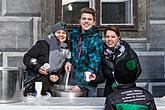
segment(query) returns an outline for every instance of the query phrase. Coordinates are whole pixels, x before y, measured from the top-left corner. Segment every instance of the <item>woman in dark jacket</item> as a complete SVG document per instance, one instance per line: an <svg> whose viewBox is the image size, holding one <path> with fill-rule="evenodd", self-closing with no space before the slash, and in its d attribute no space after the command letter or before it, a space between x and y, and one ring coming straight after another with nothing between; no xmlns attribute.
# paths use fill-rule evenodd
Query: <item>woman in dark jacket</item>
<svg viewBox="0 0 165 110"><path fill-rule="evenodd" d="M66 26L63 22L58 22L52 26L52 33L47 37L43 40L41 40L37 41L35 45L24 55L23 61L26 67L26 70L28 74L27 77L28 77L25 81L26 84L24 84L26 93L30 92L34 93L35 91L35 87L34 82L39 81L41 81L43 84L41 94L44 95L50 88L54 83L61 83L65 72L64 70L64 66L65 58L70 58L70 51L66 48L68 48L68 39L67 35ZM50 65L50 68L46 68L42 65L46 64ZM29 79L30 81L30 82L28 81ZM29 85L30 83L30 87Z"/></svg>
<svg viewBox="0 0 165 110"><path fill-rule="evenodd" d="M122 40L121 41L120 33L119 29L117 27L113 26L111 26L104 30L105 37L104 50L104 54L102 60L102 71L106 79L106 82L104 92L104 96L106 96L111 93L113 92L112 84L115 82L115 79L113 75L114 70L117 63L118 62L123 59L134 59L137 63L138 66L136 67L138 68L137 77L141 74L142 71L140 63L137 55L126 41Z"/></svg>

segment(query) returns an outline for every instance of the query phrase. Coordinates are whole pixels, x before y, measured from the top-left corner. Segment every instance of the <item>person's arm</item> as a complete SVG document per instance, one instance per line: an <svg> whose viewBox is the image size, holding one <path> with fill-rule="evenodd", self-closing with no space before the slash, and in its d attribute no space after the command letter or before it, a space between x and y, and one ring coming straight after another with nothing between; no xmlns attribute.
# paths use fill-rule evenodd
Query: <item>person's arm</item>
<svg viewBox="0 0 165 110"><path fill-rule="evenodd" d="M102 40L100 38L96 37L97 38L92 38L89 45L88 54L88 60L89 58L88 62L89 60L87 71L90 71L91 73L96 75L97 77L97 73L98 74L101 62L101 59L103 48Z"/></svg>
<svg viewBox="0 0 165 110"><path fill-rule="evenodd" d="M101 63L102 68L102 72L106 79L111 80L113 79L114 80L112 72L113 72L115 67L114 68L114 64L113 61L110 61L105 58L105 56L103 56L102 59L102 65Z"/></svg>
<svg viewBox="0 0 165 110"><path fill-rule="evenodd" d="M135 60L137 65L138 70L137 71L137 79L139 77L142 72L142 70L140 62L137 54L136 53L126 41L122 40L120 41L126 48L125 52L126 51L125 53L127 53L126 58L129 58ZM124 56L124 55L123 54L123 56Z"/></svg>
<svg viewBox="0 0 165 110"><path fill-rule="evenodd" d="M108 97L107 95L105 102L105 106L104 110L117 110L113 107L110 95Z"/></svg>
<svg viewBox="0 0 165 110"><path fill-rule="evenodd" d="M135 61L137 65L137 76L136 77L138 78L142 72L142 70L140 62L138 57L136 53L130 46L126 41L122 40L121 39L120 43L125 46L125 50L123 54L119 59L121 60L122 59L131 59Z"/></svg>
<svg viewBox="0 0 165 110"><path fill-rule="evenodd" d="M66 49L65 62L65 67L64 65L65 71L67 74L70 70L71 72L71 46L72 48L71 44L71 40L72 36L69 41L68 39L68 45Z"/></svg>
<svg viewBox="0 0 165 110"><path fill-rule="evenodd" d="M102 57L101 60L101 64L98 71L98 75L97 73L95 77L96 77L93 81L92 79L90 83L95 83L96 84L103 83L105 80L105 75L102 73L104 72L103 69L104 63ZM94 73L94 75L95 75L95 74Z"/></svg>
<svg viewBox="0 0 165 110"><path fill-rule="evenodd" d="M130 51L131 59L134 59L137 65L137 76L136 77L138 78L142 72L141 64L140 63L139 59L137 55L133 50L132 48Z"/></svg>
<svg viewBox="0 0 165 110"><path fill-rule="evenodd" d="M49 79L53 82L59 83L62 83L63 79L65 75L65 73L64 64L61 69L59 71L51 73L49 78L51 78Z"/></svg>
<svg viewBox="0 0 165 110"><path fill-rule="evenodd" d="M39 41L26 53L25 54L23 58L23 62L27 68L35 72L38 72L39 68L45 63L48 62L48 55L49 49L48 44L44 41ZM34 58L37 60L37 64L35 64L35 65L31 63L31 59Z"/></svg>

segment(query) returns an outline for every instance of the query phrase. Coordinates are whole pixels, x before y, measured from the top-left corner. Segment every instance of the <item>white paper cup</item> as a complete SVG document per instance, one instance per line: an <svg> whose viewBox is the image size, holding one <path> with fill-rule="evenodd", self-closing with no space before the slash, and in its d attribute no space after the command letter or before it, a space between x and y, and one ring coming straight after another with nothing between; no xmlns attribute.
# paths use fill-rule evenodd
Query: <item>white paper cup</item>
<svg viewBox="0 0 165 110"><path fill-rule="evenodd" d="M41 96L42 84L42 82L35 82L36 95L36 97L37 97Z"/></svg>
<svg viewBox="0 0 165 110"><path fill-rule="evenodd" d="M86 82L90 82L89 76L91 75L91 72L87 72L89 71L85 72L86 78Z"/></svg>
<svg viewBox="0 0 165 110"><path fill-rule="evenodd" d="M50 64L49 63L45 63L42 67L46 69L49 69L50 68Z"/></svg>

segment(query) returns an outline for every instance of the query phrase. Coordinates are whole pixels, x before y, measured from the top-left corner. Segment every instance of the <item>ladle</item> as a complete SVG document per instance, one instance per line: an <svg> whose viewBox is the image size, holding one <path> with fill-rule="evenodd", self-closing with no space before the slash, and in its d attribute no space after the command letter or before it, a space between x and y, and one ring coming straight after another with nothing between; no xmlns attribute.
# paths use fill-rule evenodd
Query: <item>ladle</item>
<svg viewBox="0 0 165 110"><path fill-rule="evenodd" d="M66 79L64 89L67 90L68 83L70 71L69 73L69 70L66 74Z"/></svg>

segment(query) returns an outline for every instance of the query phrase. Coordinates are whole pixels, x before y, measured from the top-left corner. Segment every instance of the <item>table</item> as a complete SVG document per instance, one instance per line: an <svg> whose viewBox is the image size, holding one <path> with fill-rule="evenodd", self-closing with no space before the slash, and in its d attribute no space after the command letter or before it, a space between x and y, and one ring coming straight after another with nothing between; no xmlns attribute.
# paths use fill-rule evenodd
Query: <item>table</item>
<svg viewBox="0 0 165 110"><path fill-rule="evenodd" d="M22 102L13 103L5 104L0 104L0 109L5 110L103 110L104 107L105 97L98 97L94 98L86 97L75 97L71 98L63 97L49 97L45 96L39 97L27 96L29 97L24 97ZM158 110L165 110L165 98L155 98L155 100Z"/></svg>

